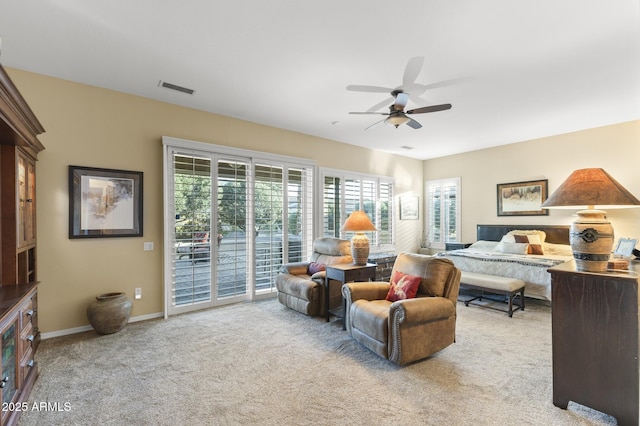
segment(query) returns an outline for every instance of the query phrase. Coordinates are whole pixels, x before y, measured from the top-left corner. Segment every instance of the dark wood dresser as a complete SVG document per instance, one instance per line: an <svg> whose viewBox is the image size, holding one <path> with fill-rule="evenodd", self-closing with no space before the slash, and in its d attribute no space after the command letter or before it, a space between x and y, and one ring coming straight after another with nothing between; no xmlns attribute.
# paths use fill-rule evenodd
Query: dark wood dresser
<svg viewBox="0 0 640 426"><path fill-rule="evenodd" d="M570 401L595 409L615 417L619 425L638 425L639 417L640 376L639 371L639 311L640 301L638 289L640 265L632 260L629 271L615 271L604 273L577 272L573 262L549 269L552 281L553 404L565 410Z"/></svg>

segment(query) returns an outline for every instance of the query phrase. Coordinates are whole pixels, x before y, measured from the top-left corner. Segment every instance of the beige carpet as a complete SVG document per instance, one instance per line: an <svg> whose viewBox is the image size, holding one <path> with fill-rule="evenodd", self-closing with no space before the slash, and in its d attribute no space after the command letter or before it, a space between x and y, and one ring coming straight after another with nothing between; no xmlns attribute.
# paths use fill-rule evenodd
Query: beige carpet
<svg viewBox="0 0 640 426"><path fill-rule="evenodd" d="M429 359L401 368L381 359L349 338L339 322L326 323L323 319L306 317L285 308L273 300L224 307L170 318L130 324L119 333L102 337L92 332L42 341L38 356L41 374L28 401L58 403L59 411L26 411L19 425L372 425L614 425L616 419L571 402L568 411L552 405L551 330L550 307L532 301L524 312L516 312L511 320L503 313L458 303L457 342Z"/></svg>

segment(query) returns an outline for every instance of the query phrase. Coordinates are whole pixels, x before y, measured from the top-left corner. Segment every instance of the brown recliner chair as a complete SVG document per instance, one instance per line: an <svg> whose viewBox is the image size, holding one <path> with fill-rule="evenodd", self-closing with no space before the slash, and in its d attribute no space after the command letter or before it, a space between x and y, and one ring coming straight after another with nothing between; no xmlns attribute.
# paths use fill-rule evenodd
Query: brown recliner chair
<svg viewBox="0 0 640 426"><path fill-rule="evenodd" d="M346 330L355 340L382 357L401 365L425 358L445 348L455 341L456 307L460 284L460 272L449 259L400 252L393 267L392 278L396 271L409 275L421 277L416 297L392 302L385 300L391 284L384 282L362 282L345 284L342 289L346 304Z"/></svg>
<svg viewBox="0 0 640 426"><path fill-rule="evenodd" d="M282 265L280 272L277 276L275 282L278 292L277 296L280 303L305 315L314 316L326 315L327 309L325 298L325 270L309 275L309 265L313 262L319 264L328 265L352 262L350 241L329 237L314 239L313 252L309 261L291 263ZM342 302L341 289L341 283L332 279L329 284L331 289L330 309L340 306Z"/></svg>

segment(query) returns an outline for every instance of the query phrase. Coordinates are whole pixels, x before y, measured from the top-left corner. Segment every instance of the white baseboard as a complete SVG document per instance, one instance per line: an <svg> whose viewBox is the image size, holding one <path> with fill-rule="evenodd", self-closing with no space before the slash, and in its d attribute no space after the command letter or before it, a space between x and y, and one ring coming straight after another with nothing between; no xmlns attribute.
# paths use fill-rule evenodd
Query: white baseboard
<svg viewBox="0 0 640 426"><path fill-rule="evenodd" d="M92 327L89 325L73 328L55 331L53 332L41 333L41 339L44 340L51 338L74 334L92 330ZM159 318L163 318L164 314L161 312L158 313L150 314L133 317L129 318L129 323L137 322L142 321Z"/></svg>

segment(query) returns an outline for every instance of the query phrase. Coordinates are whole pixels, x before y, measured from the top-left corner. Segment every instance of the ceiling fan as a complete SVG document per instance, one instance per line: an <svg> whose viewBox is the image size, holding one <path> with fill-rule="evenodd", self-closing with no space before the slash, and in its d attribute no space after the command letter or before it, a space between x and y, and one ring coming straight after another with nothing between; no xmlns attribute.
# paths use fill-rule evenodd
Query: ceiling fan
<svg viewBox="0 0 640 426"><path fill-rule="evenodd" d="M386 115L386 118L369 126L365 130L370 128L382 122L384 122L397 128L401 125L406 123L406 124L414 129L418 129L422 127L421 123L406 115L436 112L451 109L452 105L450 104L444 104L422 107L404 111L404 110L409 98L409 94L399 90L393 90L391 93L395 99L395 102L389 106L389 113L371 111L361 112L351 112L348 114Z"/></svg>
<svg viewBox="0 0 640 426"><path fill-rule="evenodd" d="M450 109L452 104L446 104L423 107L405 111L403 111L409 99L409 92L415 102L417 98L424 103L428 102L419 97L428 89L440 87L449 83L448 81L426 85L415 82L422 69L424 61L424 57L413 57L408 62L405 68L402 85L395 88L390 88L377 86L351 85L347 86L347 90L364 92L385 93L390 93L393 98L388 98L370 108L365 112L350 112L350 114L376 114L387 115L387 118L368 127L366 129L370 128L381 122L385 122L396 127L406 123L412 128L417 129L423 127L415 120L405 115L408 114L416 114L434 112ZM389 113L385 113L377 112L377 110L385 106L393 100L393 104L389 106Z"/></svg>

